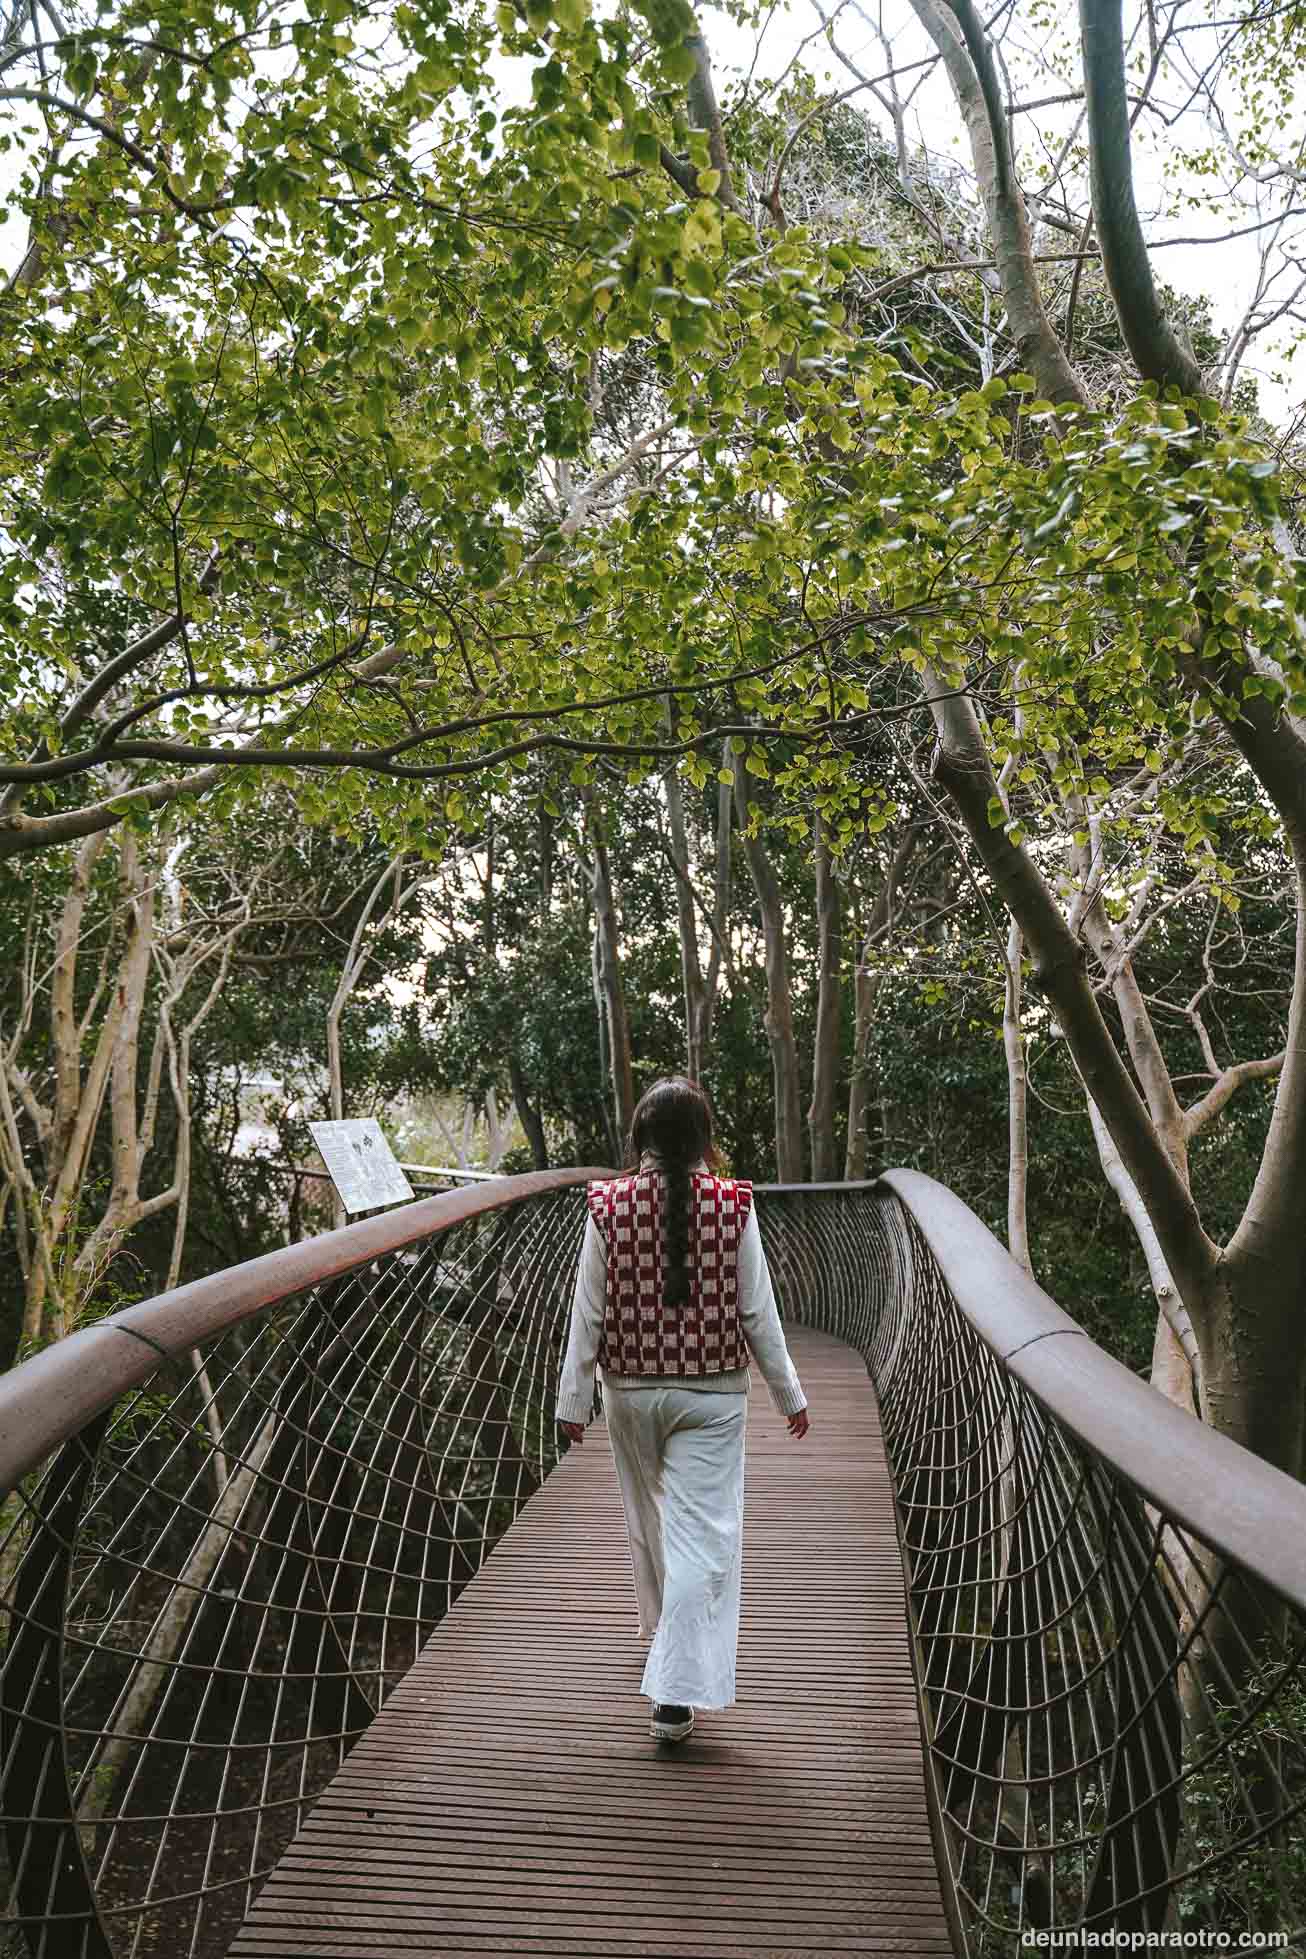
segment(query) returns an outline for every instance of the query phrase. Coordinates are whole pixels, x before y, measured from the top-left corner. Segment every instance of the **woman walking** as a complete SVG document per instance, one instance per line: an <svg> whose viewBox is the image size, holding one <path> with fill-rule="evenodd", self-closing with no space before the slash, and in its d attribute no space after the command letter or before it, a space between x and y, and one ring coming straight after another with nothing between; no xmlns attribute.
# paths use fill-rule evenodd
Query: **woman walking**
<svg viewBox="0 0 1306 1959"><path fill-rule="evenodd" d="M693 1730L694 1708L721 1709L733 1703L740 1602L745 1437L750 1352L758 1361L775 1406L796 1438L808 1433L807 1402L786 1347L748 1183L717 1176L711 1104L699 1085L675 1076L655 1083L642 1097L632 1121L629 1174L589 1187L589 1208L556 1411L566 1435L580 1443L593 1408L596 1365L601 1366L605 1409L629 1540L642 1637L652 1641L640 1689L653 1703L650 1733L659 1741L680 1741Z"/></svg>

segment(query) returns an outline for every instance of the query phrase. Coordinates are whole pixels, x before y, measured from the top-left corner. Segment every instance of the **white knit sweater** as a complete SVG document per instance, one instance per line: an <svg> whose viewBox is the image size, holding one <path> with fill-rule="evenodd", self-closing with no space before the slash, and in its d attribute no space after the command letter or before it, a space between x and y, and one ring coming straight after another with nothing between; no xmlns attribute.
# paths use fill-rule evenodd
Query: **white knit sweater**
<svg viewBox="0 0 1306 1959"><path fill-rule="evenodd" d="M756 1359L777 1411L787 1416L807 1407L806 1397L789 1355L761 1240L755 1205L740 1241L737 1272L737 1308L751 1354ZM569 1337L561 1374L555 1418L562 1422L587 1424L593 1411L596 1371L606 1298L607 1252L603 1237L590 1216L581 1253L572 1308ZM750 1392L750 1368L699 1376L626 1376L602 1370L603 1390L626 1391L668 1386L712 1392Z"/></svg>

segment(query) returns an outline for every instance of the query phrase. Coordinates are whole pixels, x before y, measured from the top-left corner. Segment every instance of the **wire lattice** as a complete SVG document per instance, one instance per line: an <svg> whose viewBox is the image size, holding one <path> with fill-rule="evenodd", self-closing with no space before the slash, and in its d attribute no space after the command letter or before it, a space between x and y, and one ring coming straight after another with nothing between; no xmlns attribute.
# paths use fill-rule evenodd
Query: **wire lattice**
<svg viewBox="0 0 1306 1959"><path fill-rule="evenodd" d="M5 1639L0 1707L4 1959L218 1959L309 1808L445 1613L558 1456L552 1408L585 1211L576 1187L510 1201L266 1307L203 1349L161 1362L143 1385L94 1419L8 1496L0 1541L0 1583Z"/></svg>
<svg viewBox="0 0 1306 1959"><path fill-rule="evenodd" d="M0 1882L0 1959L220 1959L259 1887L335 1770L516 1512L556 1462L556 1374L585 1216L579 1187L543 1190L526 1177L475 1196L472 1215L304 1287L269 1295L199 1348L150 1352L157 1315L103 1337L146 1344L139 1380L8 1493L0 1529ZM1306 1856L1299 1819L1306 1796L1306 1597L1283 1596L1087 1445L1008 1367L949 1285L918 1218L886 1188L763 1190L757 1207L783 1310L858 1347L876 1384L897 1493L939 1856L962 1954L1015 1956L1026 1931L1286 1933L1299 1956L1306 1924ZM10 1405L49 1418L38 1370L10 1376ZM294 1253L331 1271L335 1233ZM1306 1521L1306 1494L1284 1508L1285 1531Z"/></svg>
<svg viewBox="0 0 1306 1959"><path fill-rule="evenodd" d="M767 1192L757 1206L769 1259L787 1315L845 1338L862 1352L877 1390L898 1503L940 1862L961 1952L1014 1959L1027 1933L1058 1932L1058 1949L1095 1950L1104 1933L1162 1935L1156 1946L1227 1933L1229 1944L1277 1933L1275 1950L1306 1953L1306 1599L1281 1597L1234 1557L1204 1541L1075 1435L1010 1372L960 1307L914 1214L892 1192L830 1188ZM1306 1490L1281 1527L1306 1526Z"/></svg>

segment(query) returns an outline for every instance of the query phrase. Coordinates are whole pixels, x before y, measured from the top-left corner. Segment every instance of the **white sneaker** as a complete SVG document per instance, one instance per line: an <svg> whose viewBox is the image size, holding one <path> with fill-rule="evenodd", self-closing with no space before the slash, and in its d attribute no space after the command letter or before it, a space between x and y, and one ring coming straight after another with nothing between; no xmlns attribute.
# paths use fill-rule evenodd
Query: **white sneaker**
<svg viewBox="0 0 1306 1959"><path fill-rule="evenodd" d="M652 1710L650 1729L651 1736L656 1740L668 1742L677 1742L686 1738L692 1731L694 1724L693 1708L670 1704L655 1704Z"/></svg>

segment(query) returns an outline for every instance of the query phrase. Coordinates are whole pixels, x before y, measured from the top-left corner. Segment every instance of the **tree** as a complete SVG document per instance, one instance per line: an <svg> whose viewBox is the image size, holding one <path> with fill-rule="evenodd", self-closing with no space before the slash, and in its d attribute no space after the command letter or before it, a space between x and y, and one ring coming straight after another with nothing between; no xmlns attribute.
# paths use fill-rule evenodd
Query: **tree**
<svg viewBox="0 0 1306 1959"><path fill-rule="evenodd" d="M958 839L1004 973L1013 1068L1034 1009L1054 1018L1192 1325L1207 1418L1284 1466L1300 1467L1306 1347L1291 1318L1306 1255L1294 1199L1304 1165L1306 938L1273 1045L1204 1055L1221 1095L1285 1047L1269 1131L1243 1218L1218 1241L1183 1160L1179 1097L1105 872L1133 865L1148 832L1174 881L1145 900L1159 919L1193 880L1203 903L1239 896L1220 832L1228 801L1273 813L1265 844L1306 876L1301 572L1269 429L1246 413L1245 350L1271 309L1216 355L1156 289L1132 192L1130 124L1198 47L1178 9L1163 9L1131 70L1117 5L1086 3L1078 49L1049 43L1048 70L1073 61L1085 141L1057 140L1037 182L1007 78L1038 63L994 48L968 0L914 7L969 133L974 185L912 153L896 54L883 87L894 134L878 147L808 85L718 95L699 22L683 4L596 24L579 7L432 32L405 13L383 82L356 50L336 69L313 15L285 86L261 98L281 144L265 174L259 119L212 174L212 192L259 204L248 255L206 227L193 183L123 124L26 190L31 209L95 210L99 256L73 261L53 335L37 278L14 292L12 622L38 684L5 762L12 850L116 826L127 807L203 793L225 812L260 769L297 769L301 810L401 854L479 837L534 771L558 770L572 791L634 789L674 765L701 796L724 752L764 924L780 1173L801 1167L800 973L776 857L777 835L812 829L845 885L877 793L868 766L915 781L915 819ZM533 102L489 139L479 122L493 44L532 63ZM1294 179L1272 133L1231 112L1225 135L1270 205ZM814 1140L829 1160L835 945L829 901ZM162 60L145 105L191 172L198 166ZM548 1055L504 1042L538 1140ZM866 179L840 216L815 193L840 144ZM1296 45L1255 21L1220 71L1236 92L1247 48ZM457 135L419 172L416 130L434 107ZM682 993L695 990L678 903L667 917ZM137 199L167 244L155 262L121 199ZM631 957L629 875L617 866L623 980ZM130 495L108 469L106 439L138 458ZM751 999L715 1016L718 1060ZM303 56L328 107L313 137ZM580 917L551 901L549 930L567 941ZM181 279L207 298L191 322L179 318ZM938 745L931 781L918 750L927 721ZM858 236L877 199L895 221ZM305 147L307 188L284 187ZM205 81L194 113L216 130Z"/></svg>
<svg viewBox="0 0 1306 1959"><path fill-rule="evenodd" d="M129 1232L153 1216L172 1211L175 1221L169 1276L175 1282L185 1234L190 1181L192 1048L227 979L234 947L255 913L267 868L238 886L224 863L192 851L166 826L146 841L126 829L113 842L101 831L76 848L62 895L47 917L32 905L0 1055L0 1212L12 1205L15 1245L25 1290L21 1337L29 1345L70 1330ZM95 1145L108 1109L108 1158L102 1180L95 1174ZM158 1189L143 1189L147 1164L166 1163ZM173 1123L159 1136L164 1084L172 1102Z"/></svg>

